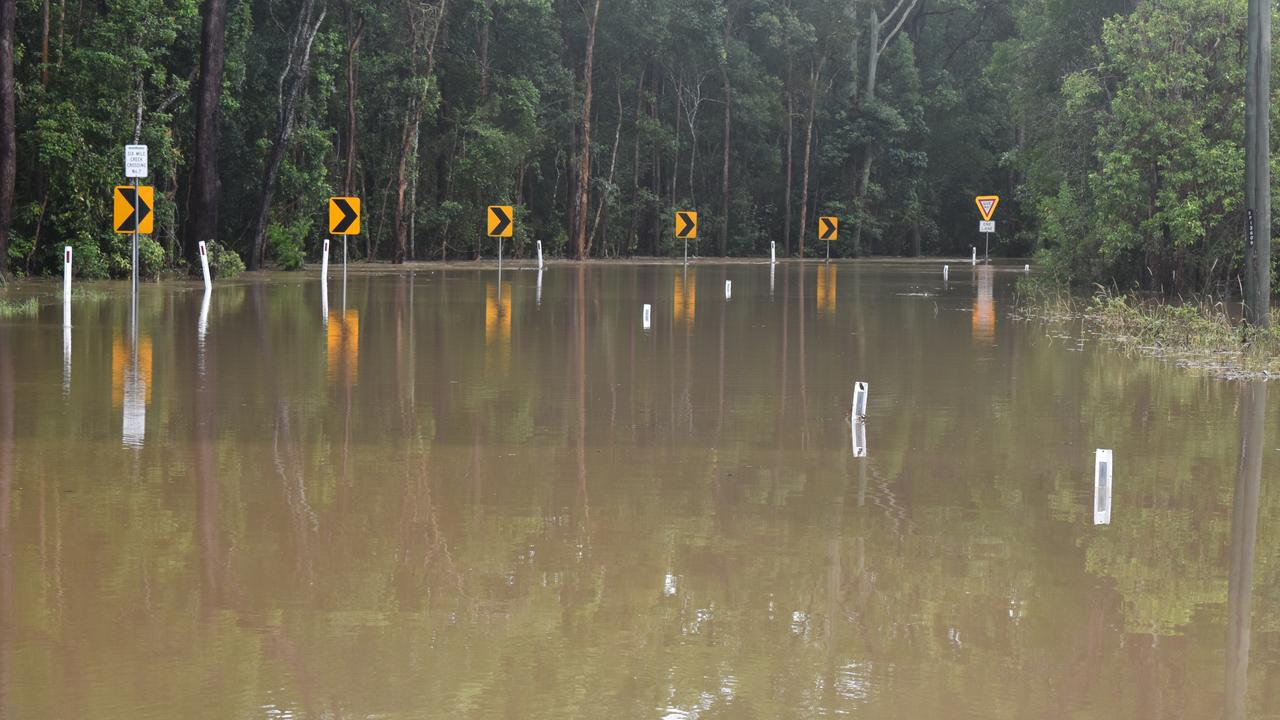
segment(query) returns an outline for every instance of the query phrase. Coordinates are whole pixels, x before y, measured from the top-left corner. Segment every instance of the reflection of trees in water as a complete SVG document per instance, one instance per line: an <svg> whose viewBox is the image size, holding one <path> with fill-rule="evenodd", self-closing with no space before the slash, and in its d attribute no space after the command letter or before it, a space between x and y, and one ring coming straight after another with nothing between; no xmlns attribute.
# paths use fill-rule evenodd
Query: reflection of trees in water
<svg viewBox="0 0 1280 720"><path fill-rule="evenodd" d="M1267 400L1267 387L1265 381L1250 381L1241 385L1239 457L1233 499L1227 608L1228 631L1227 636L1225 708L1224 717L1228 720L1243 720L1247 715L1247 692L1252 620L1253 569L1258 525L1258 503L1259 499Z"/></svg>

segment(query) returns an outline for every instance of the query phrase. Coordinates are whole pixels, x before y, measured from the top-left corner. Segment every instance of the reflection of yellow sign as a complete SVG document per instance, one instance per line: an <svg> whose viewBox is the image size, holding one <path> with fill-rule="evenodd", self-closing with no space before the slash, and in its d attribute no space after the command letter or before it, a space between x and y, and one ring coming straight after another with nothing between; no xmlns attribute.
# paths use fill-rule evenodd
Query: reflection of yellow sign
<svg viewBox="0 0 1280 720"><path fill-rule="evenodd" d="M330 233L336 235L359 235L361 227L361 202L359 197L330 197L328 208L329 229Z"/></svg>
<svg viewBox="0 0 1280 720"><path fill-rule="evenodd" d="M327 330L326 355L327 361L326 378L331 384L341 378L343 385L349 387L355 384L358 377L359 335L359 317L357 309L345 310L345 315L338 311L330 312Z"/></svg>
<svg viewBox="0 0 1280 720"><path fill-rule="evenodd" d="M819 266L817 280L817 309L820 314L834 315L836 309L837 287L837 265L831 265Z"/></svg>
<svg viewBox="0 0 1280 720"><path fill-rule="evenodd" d="M500 288L490 281L486 286L485 317L485 346L496 346L500 368L505 371L509 365L512 322L512 282L502 282ZM486 363L492 362L492 356L486 353Z"/></svg>
<svg viewBox="0 0 1280 720"><path fill-rule="evenodd" d="M487 214L487 233L489 237L509 238L513 236L514 226L513 220L514 215L512 206L489 206Z"/></svg>
<svg viewBox="0 0 1280 720"><path fill-rule="evenodd" d="M135 189L133 186L115 186L113 197L113 226L116 233L131 234L136 231L140 234L152 235L154 227L154 195L152 186L140 186Z"/></svg>
<svg viewBox="0 0 1280 720"><path fill-rule="evenodd" d="M993 271L990 265L979 268L978 273L978 291L975 299L972 320L972 335L974 340L989 344L993 343L995 338L996 314L993 293Z"/></svg>
<svg viewBox="0 0 1280 720"><path fill-rule="evenodd" d="M819 239L826 241L835 241L838 237L839 218L832 216L824 216L819 218Z"/></svg>
<svg viewBox="0 0 1280 720"><path fill-rule="evenodd" d="M698 223L697 212L691 211L681 211L676 213L675 220L675 236L679 239L696 239Z"/></svg>
<svg viewBox="0 0 1280 720"><path fill-rule="evenodd" d="M125 377L126 371L131 361L131 354L128 345L122 336L114 335L112 339L112 404L115 409L123 407ZM145 403L150 405L152 396L152 368L153 346L150 336L142 336L138 342L138 375L145 387Z"/></svg>
<svg viewBox="0 0 1280 720"><path fill-rule="evenodd" d="M683 273L675 276L673 291L673 311L674 319L677 323L685 321L692 325L696 314L696 270L689 272L687 279Z"/></svg>
<svg viewBox="0 0 1280 720"><path fill-rule="evenodd" d="M999 202L999 196L993 195L975 196L975 202L978 207L983 220L990 221Z"/></svg>

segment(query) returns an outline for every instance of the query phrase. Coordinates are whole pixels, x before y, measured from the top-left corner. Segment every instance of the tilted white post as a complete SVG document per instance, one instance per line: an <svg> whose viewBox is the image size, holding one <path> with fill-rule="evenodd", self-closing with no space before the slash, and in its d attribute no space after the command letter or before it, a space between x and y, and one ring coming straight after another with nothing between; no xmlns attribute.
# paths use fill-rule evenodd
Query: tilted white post
<svg viewBox="0 0 1280 720"><path fill-rule="evenodd" d="M539 267L536 282L536 305L540 306L541 302L542 290L543 268Z"/></svg>
<svg viewBox="0 0 1280 720"><path fill-rule="evenodd" d="M211 289L211 279L209 266L209 262L207 254L207 247L205 241L200 241L198 245L202 268L205 290Z"/></svg>

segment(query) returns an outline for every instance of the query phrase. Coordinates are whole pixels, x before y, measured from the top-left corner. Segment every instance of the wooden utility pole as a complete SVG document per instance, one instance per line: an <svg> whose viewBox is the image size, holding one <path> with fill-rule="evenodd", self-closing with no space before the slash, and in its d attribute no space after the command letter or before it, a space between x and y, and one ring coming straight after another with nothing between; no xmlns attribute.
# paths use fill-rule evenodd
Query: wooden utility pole
<svg viewBox="0 0 1280 720"><path fill-rule="evenodd" d="M1270 293L1270 255L1271 219L1269 117L1271 46L1271 0L1248 0L1248 56L1246 74L1246 123L1245 156L1246 229L1244 295L1246 323L1260 328L1269 328Z"/></svg>

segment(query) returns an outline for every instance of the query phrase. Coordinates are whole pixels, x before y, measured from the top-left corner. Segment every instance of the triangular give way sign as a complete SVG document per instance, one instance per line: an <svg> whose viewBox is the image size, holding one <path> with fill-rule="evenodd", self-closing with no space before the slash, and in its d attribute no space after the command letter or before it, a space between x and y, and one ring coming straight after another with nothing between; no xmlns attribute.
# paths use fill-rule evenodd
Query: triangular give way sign
<svg viewBox="0 0 1280 720"><path fill-rule="evenodd" d="M975 201L984 220L990 221L999 202L999 196L993 195L984 195L975 197Z"/></svg>

